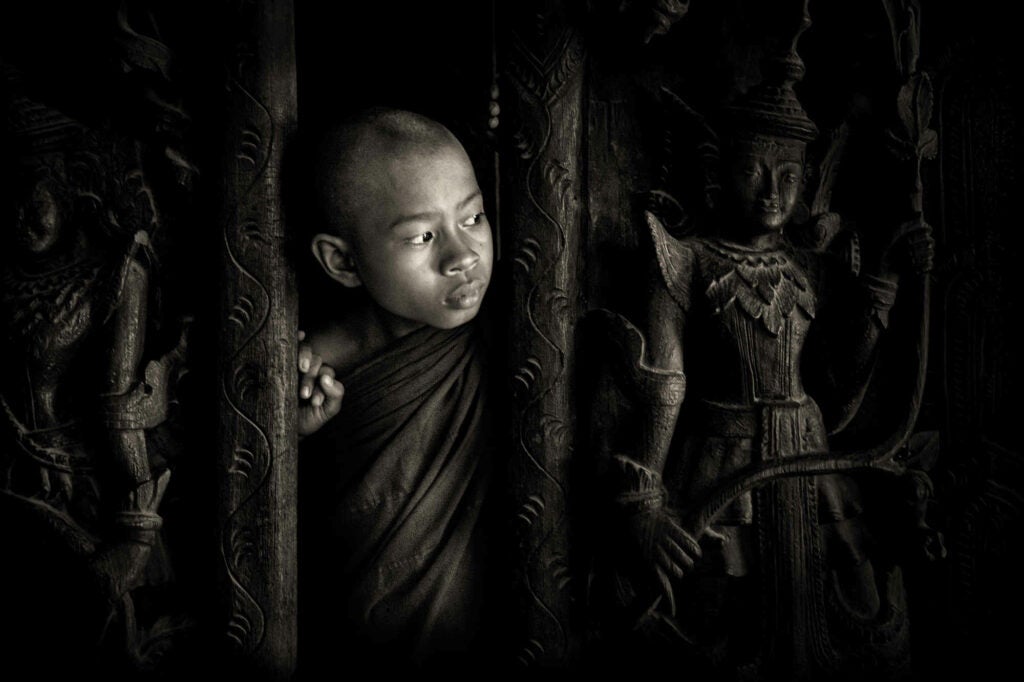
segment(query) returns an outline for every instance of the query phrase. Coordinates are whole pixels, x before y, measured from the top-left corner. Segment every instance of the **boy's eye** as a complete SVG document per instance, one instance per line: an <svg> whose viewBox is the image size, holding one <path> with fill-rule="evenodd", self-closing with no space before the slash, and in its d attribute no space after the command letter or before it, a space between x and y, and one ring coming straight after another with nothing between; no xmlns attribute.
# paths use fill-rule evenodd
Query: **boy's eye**
<svg viewBox="0 0 1024 682"><path fill-rule="evenodd" d="M784 182L791 184L796 183L798 179L796 174L792 173L787 173L784 177Z"/></svg>
<svg viewBox="0 0 1024 682"><path fill-rule="evenodd" d="M433 240L434 236L432 232L425 232L407 240L408 243L415 245L422 245L427 243Z"/></svg>
<svg viewBox="0 0 1024 682"><path fill-rule="evenodd" d="M475 214L461 224L464 227L471 227L479 224L483 222L486 215L482 212Z"/></svg>

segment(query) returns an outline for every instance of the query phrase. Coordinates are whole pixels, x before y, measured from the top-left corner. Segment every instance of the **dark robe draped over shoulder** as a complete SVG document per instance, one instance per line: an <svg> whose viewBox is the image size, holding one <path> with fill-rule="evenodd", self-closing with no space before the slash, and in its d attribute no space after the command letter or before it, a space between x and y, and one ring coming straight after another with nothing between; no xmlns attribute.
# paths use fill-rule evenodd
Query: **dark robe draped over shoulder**
<svg viewBox="0 0 1024 682"><path fill-rule="evenodd" d="M423 328L400 339L341 380L346 389L341 412L302 444L300 459L302 511L300 548L302 564L300 614L324 655L390 655L390 663L427 661L440 655L458 656L472 649L480 629L483 586L481 510L490 478L493 439L487 405L481 344L473 324L450 330Z"/></svg>

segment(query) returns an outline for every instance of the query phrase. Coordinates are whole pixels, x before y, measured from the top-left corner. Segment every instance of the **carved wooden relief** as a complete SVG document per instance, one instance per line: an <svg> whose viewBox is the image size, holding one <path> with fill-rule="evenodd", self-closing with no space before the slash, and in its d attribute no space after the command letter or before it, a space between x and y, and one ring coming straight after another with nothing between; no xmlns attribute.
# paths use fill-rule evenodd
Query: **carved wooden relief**
<svg viewBox="0 0 1024 682"><path fill-rule="evenodd" d="M574 424L572 393L574 328L578 312L582 111L582 86L585 51L582 36L561 13L559 3L527 3L502 18L509 30L504 76L503 126L510 135L502 157L501 193L504 198L516 197L503 203L503 254L511 262L513 311L510 323L511 346L508 363L514 396L513 481L518 542L521 598L526 620L523 640L511 642L518 663L525 666L564 663L570 642L570 575L567 536L567 474L572 448Z"/></svg>
<svg viewBox="0 0 1024 682"><path fill-rule="evenodd" d="M269 675L285 679L294 667L296 652L296 466L294 362L296 344L297 310L294 278L284 254L285 235L279 172L286 142L295 125L294 45L292 3L285 1L234 3L230 24L236 32L225 44L231 45L225 139L222 308L220 385L221 399L221 559L225 574L224 595L229 601L224 634L244 661Z"/></svg>
<svg viewBox="0 0 1024 682"><path fill-rule="evenodd" d="M0 526L5 527L2 612L6 673L25 674L22 664L43 675L69 671L133 676L175 664L198 625L189 600L180 600L178 518L165 510L182 499L177 474L183 462L178 401L189 330L188 306L167 286L168 237L188 221L194 167L187 151L178 85L169 66L175 53L161 38L156 17L140 4L116 3L90 12L71 11L12 24L31 38L20 43L5 32L0 68L2 196L3 258L0 292L0 345L3 351L0 441ZM92 59L78 51L84 48L107 59Z"/></svg>
<svg viewBox="0 0 1024 682"><path fill-rule="evenodd" d="M182 611L147 608L147 597L173 586L173 569L162 529L161 505L172 475L174 445L154 435L167 422L172 395L185 353L185 332L159 309L161 282L153 239L168 216L161 213L144 161L145 142L111 130L98 130L24 94L19 74L5 71L6 125L10 155L4 159L4 241L0 301L4 365L0 375L0 472L0 501L5 551L17 560L4 562L5 620L20 623L9 662L13 667L41 654L39 641L71 651L71 656L54 664L59 669L76 664L76 656L87 656L102 670L140 671L155 668L186 625Z"/></svg>
<svg viewBox="0 0 1024 682"><path fill-rule="evenodd" d="M703 315L708 309L701 297L714 294L733 277L711 264L718 255L705 260L698 249L692 259L683 251L675 260L663 245L672 241L653 217L650 221L656 247L647 252L652 261L657 249L659 270L668 281L682 273L702 272L709 279L688 281L670 292L675 302L658 303L659 290L644 288L642 270L633 271L632 282L618 283L598 282L597 287L605 286L607 301L614 296L652 300L652 311L647 321L650 329L661 331L670 324L698 350L686 353L684 342L679 356L686 355L687 375L687 400L692 401L677 423L674 413L669 421L662 422L663 406L669 400L646 385L655 381L653 376L645 383L640 400L657 406L651 409L654 435L638 434L631 445L626 438L623 445L641 451L648 446L648 439L662 438L667 430L669 438L662 442L662 453L669 452L669 441L673 435L677 447L669 457L681 467L673 472L666 466L664 485L657 476L666 460L654 458L656 470L653 483L642 476L635 480L635 470L628 470L623 477L627 484L620 496L627 508L635 504L643 510L636 516L652 515L663 496L673 497L680 506L681 524L697 537L720 511L725 515L734 514L738 524L751 522L757 525L757 557L747 566L730 566L727 578L718 583L718 592L747 589L744 598L720 597L707 575L716 571L707 558L692 568L682 567L675 577L684 585L689 574L692 586L676 591L674 604L667 577L661 580L664 590L654 592L643 604L651 606L647 612L639 606L634 631L649 627L666 657L676 660L694 659L703 674L735 674L754 677L835 675L841 670L853 677L868 675L872 666L896 671L907 666L909 639L899 571L888 556L880 555L870 560L875 564L873 577L865 583L879 591L878 606L869 617L846 614L841 589L833 586L835 568L826 564L836 547L826 545L822 538L827 534L828 517L818 518L819 500L827 500L828 492L814 490L821 479L810 478L814 474L872 468L889 474L901 471L904 465L902 456L894 459L910 435L915 423L920 405L927 344L927 295L921 296L921 275L903 277L900 310L908 319L904 340L894 347L904 352L903 365L913 377L889 392L882 402L897 424L889 424L877 419L863 428L859 435L870 434L861 447L846 451L831 442L832 450L826 450L824 431L819 429L818 446L806 438L799 446L808 457L801 463L795 452L777 448L784 431L774 416L766 418L761 427L744 432L745 436L761 440L761 452L747 468L725 472L721 467L729 468L732 455L726 454L729 448L712 437L703 451L692 441L680 442L701 433L732 433L740 419L735 412L723 422L731 425L719 432L707 405L693 405L692 400L708 399L706 392L727 391L732 370L728 368L731 360L708 373L725 344L725 335L712 333L713 339L706 343L695 340L714 325L714 320ZM901 161L912 168L929 149L934 151L934 133L928 130L929 110L927 89L912 64L900 70L900 82L882 96L888 101L895 99L900 85L905 81L912 83L900 91L898 114L907 130L897 134L911 151ZM602 177L625 186L643 187L643 181L629 175L637 166L610 161L604 130L612 126L599 118L592 122L590 144L600 147L589 158L605 165L590 168L588 188L599 187L589 193L592 210L611 212L621 222L631 221L630 209L594 177ZM785 98L784 91L803 76L803 66L792 51L783 61L764 60L756 87L748 88L745 94L719 104L732 113L746 106L747 114L756 110L744 97L756 99L763 92L772 91L772 97ZM795 2L771 12L776 22L763 26L760 41L783 52L781 45L792 45L808 24L806 3L802 7L804 15L801 23L801 2ZM731 205L718 203L717 212L688 227L696 236L681 243L697 244L723 231L727 233L726 241L749 246L738 232L729 227ZM726 134L741 126L727 122L729 113L716 112L716 116L705 119L686 111L685 103L679 102L674 112L679 131L685 131L685 117L690 118L692 129L711 121L716 129ZM890 221L873 229L881 231L892 229L892 221L899 225L912 207L905 197L915 194L912 182L892 187L901 196L893 200L894 209L889 217L879 216L876 222ZM675 165L699 169L704 161L699 133L689 142L679 138ZM787 105L769 106L757 111L759 129L763 132L783 118L802 110L791 96ZM759 381L760 363L769 363L773 353L763 346L750 353L752 364L742 367L740 374L744 381ZM796 118L786 122L794 128L775 127L770 134L775 138L813 140L816 130L807 135ZM670 614L683 613L683 635L671 628L659 632L665 621L650 614L659 610ZM715 638L714 620L726 612L731 615L729 644ZM734 306L743 307L742 298L730 294L711 304L712 318ZM809 352L797 366L786 360L781 366L790 368L784 371L808 372L814 361ZM912 53L914 62L917 57L917 32L903 40L911 45L901 45L900 58ZM647 346L652 358L666 357L664 337L656 338ZM722 488L715 492L700 494L693 486L712 477ZM786 237L798 238L801 225L807 222L806 214L785 230ZM712 50L728 50L726 46L710 46L708 55L699 55L713 65L720 56ZM604 89L613 78L598 76L593 80L601 86L592 86L594 93ZM596 231L611 231L598 220L608 221L607 214L590 220ZM656 187L670 177L663 171L655 178L646 178L648 185ZM755 589L738 587L746 577L756 575ZM658 530L641 523L641 536L651 538ZM882 150L874 164L896 164ZM700 206L684 205L683 214L700 215ZM809 381L808 393L799 395L824 400ZM645 359L634 353L629 360L640 364L631 368L639 372ZM674 66L684 73L699 67L683 62ZM659 381L668 381L666 365L655 365L660 370ZM773 79L788 72L789 84L778 85ZM600 101L601 107L593 106L591 114L603 115L608 107ZM920 217L920 187L918 183L914 208ZM859 277L859 266L854 259L848 259L852 273ZM589 263L600 262L601 253L587 253ZM673 546L678 550L686 545L681 536L674 538ZM644 649L639 646L624 655L626 661ZM748 283L759 277L748 273L737 275ZM751 316L766 321L772 317L758 311ZM596 441L589 452L599 451L607 445ZM723 134L723 158L731 141ZM867 493L878 501L891 493ZM715 542L705 542L705 554L711 553ZM621 242L628 251L633 242L626 236ZM639 547L630 546L633 552L642 554L645 550L642 542ZM732 404L732 399L715 398L716 409L721 408L719 400ZM606 634L608 646L616 646L615 637ZM722 196L721 201L739 201L735 195ZM642 153L651 155L660 151L647 146ZM851 359L859 351L836 354ZM720 539L726 548L732 540L723 535ZM826 202L824 207L815 209L815 215L829 210ZM674 318L672 312L677 306L684 311ZM708 504L713 511L700 511L701 504ZM616 71L614 64L610 61L602 67ZM591 343L598 346L602 341L596 334ZM862 314L850 310L847 315L849 319ZM885 131L877 130L872 133L881 139ZM725 509L727 503L736 506L732 513ZM616 406L600 408L614 414ZM619 112L628 113L628 106L618 106ZM814 421L802 416L804 427ZM713 150L717 167L719 147ZM620 124L620 129L629 131L629 124ZM734 253L732 257L738 262L744 257ZM798 317L786 312L791 323ZM699 181L701 172L689 173ZM752 336L746 336L743 343L752 343ZM633 636L627 627L622 636ZM698 586L700 580L708 580L704 587ZM917 17L908 11L911 23ZM703 192L692 192L699 200ZM802 478L782 478L798 474ZM620 549L624 553L631 551L624 546ZM639 117L636 111L626 114ZM592 430L601 425L591 423ZM665 188L676 192L676 186ZM860 280L861 286L871 280ZM817 449L817 460L811 453ZM755 250L743 252L751 256ZM745 510L741 518L739 507ZM609 540L597 539L598 544ZM642 392L638 386L633 393Z"/></svg>

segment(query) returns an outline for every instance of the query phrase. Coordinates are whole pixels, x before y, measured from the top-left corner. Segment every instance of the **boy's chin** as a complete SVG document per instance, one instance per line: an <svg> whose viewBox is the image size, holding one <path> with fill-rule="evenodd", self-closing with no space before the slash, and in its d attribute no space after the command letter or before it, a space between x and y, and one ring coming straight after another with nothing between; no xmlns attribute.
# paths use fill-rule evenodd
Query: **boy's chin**
<svg viewBox="0 0 1024 682"><path fill-rule="evenodd" d="M477 305L470 308L453 311L439 319L429 322L428 325L441 329L453 329L472 321L476 318L481 307Z"/></svg>

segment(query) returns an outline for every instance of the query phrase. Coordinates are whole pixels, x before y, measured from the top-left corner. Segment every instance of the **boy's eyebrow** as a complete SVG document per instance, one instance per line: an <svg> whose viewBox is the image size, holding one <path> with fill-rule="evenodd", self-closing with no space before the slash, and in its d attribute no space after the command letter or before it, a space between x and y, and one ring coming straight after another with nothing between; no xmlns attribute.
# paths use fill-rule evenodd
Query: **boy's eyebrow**
<svg viewBox="0 0 1024 682"><path fill-rule="evenodd" d="M458 204L457 208L462 209L473 200L482 195L482 191L479 189L477 189L469 195Z"/></svg>
<svg viewBox="0 0 1024 682"><path fill-rule="evenodd" d="M440 212L436 211L429 211L406 215L401 215L391 222L388 228L391 229L407 222L425 222L433 220L440 216Z"/></svg>
<svg viewBox="0 0 1024 682"><path fill-rule="evenodd" d="M438 218L440 214L438 211L428 211L412 214L399 216L387 226L390 229L394 228L401 224L408 222L427 221L433 220ZM473 200L482 195L482 191L477 189L458 203L457 207L458 211L462 209Z"/></svg>

